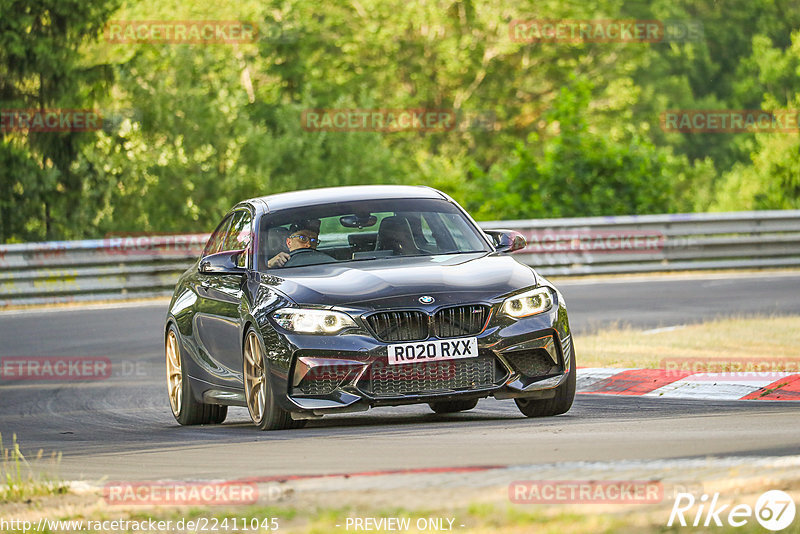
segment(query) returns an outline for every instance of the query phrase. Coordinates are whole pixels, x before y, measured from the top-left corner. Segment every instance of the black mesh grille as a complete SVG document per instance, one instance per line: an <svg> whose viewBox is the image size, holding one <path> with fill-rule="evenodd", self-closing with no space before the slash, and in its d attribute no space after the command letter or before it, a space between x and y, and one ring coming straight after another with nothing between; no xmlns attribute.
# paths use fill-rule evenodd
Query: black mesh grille
<svg viewBox="0 0 800 534"><path fill-rule="evenodd" d="M543 349L536 349L532 350L525 350L509 352L503 354L514 369L524 375L531 377L549 375L553 370L554 365L548 353Z"/></svg>
<svg viewBox="0 0 800 534"><path fill-rule="evenodd" d="M409 341L426 339L428 335L427 315L420 311L395 311L391 312L382 312L372 315L367 318L367 322L379 339L385 341Z"/></svg>
<svg viewBox="0 0 800 534"><path fill-rule="evenodd" d="M408 394L421 394L461 390L481 389L493 386L496 376L496 366L494 357L479 357L469 359L431 362L408 365L386 365L381 362L373 364L369 371L369 382L368 391L375 396L398 396Z"/></svg>
<svg viewBox="0 0 800 534"><path fill-rule="evenodd" d="M480 333L485 325L489 310L488 306L478 305L467 305L442 309L435 314L435 328L436 336L440 338L445 338L462 336L467 335L474 335Z"/></svg>
<svg viewBox="0 0 800 534"><path fill-rule="evenodd" d="M347 376L350 370L344 369L337 370L333 369L327 369L320 371L313 369L302 379L300 384L295 388L302 393L308 395L327 395L335 391L335 390Z"/></svg>

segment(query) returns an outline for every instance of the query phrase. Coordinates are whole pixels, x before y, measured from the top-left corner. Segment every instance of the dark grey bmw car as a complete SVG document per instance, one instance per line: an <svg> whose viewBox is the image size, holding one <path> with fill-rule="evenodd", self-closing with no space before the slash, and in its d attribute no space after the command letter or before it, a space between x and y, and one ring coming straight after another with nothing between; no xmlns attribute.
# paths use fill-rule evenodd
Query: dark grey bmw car
<svg viewBox="0 0 800 534"><path fill-rule="evenodd" d="M426 403L438 414L472 409L480 398L514 399L521 412L529 417L558 415L570 410L576 389L575 357L564 299L554 286L508 253L525 247L525 239L515 231L482 231L465 211L447 195L427 187L397 186L356 186L285 193L242 201L229 212L212 234L199 260L179 278L170 304L165 329L168 394L173 414L181 425L222 423L230 406L246 406L254 423L263 430L294 428L326 414L360 411L371 407Z"/></svg>

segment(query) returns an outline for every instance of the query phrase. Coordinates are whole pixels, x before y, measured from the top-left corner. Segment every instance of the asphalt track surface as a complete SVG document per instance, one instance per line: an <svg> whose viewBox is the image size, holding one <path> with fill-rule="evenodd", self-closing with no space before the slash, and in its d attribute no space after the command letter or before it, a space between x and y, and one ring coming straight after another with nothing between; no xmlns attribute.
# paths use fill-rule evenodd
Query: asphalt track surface
<svg viewBox="0 0 800 534"><path fill-rule="evenodd" d="M579 394L571 411L561 417L533 420L523 418L512 401L483 400L470 412L445 416L435 415L425 405L375 409L365 413L330 416L293 431L259 432L250 424L246 408L232 408L222 426L183 428L171 417L165 392L162 333L166 302L87 309L63 309L0 313L0 357L29 356L97 356L111 358L113 372L108 380L69 382L0 381L0 431L6 444L14 432L25 451L63 452L57 474L67 479L198 479L356 472L394 469L486 465L525 465L566 461L606 461L716 456L775 456L800 454L799 402L719 402L636 398ZM717 317L772 314L800 314L800 273L777 273L761 275L726 275L569 281L559 284L567 302L575 335L615 323L650 328L679 325Z"/></svg>

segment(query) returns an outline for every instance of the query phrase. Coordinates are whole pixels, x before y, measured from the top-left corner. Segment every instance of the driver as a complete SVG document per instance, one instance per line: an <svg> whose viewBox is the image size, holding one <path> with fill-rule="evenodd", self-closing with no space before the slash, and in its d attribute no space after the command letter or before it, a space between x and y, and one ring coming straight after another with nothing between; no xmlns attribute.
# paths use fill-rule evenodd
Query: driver
<svg viewBox="0 0 800 534"><path fill-rule="evenodd" d="M317 260L312 263L323 263L319 260L333 260L328 256L315 250L319 243L319 232L321 223L319 219L312 219L296 222L291 225L289 231L289 235L286 239L286 244L289 252L280 252L268 261L268 268L283 267L291 262L290 266L306 264L306 261L301 261L297 259L299 255L303 255L303 260L310 260L312 256ZM316 258L320 255L325 256L325 258Z"/></svg>

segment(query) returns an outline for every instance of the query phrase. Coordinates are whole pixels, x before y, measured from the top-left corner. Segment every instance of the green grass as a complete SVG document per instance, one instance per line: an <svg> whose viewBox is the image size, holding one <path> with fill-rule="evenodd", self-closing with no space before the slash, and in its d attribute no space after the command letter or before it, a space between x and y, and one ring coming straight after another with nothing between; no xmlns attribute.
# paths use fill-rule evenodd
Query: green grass
<svg viewBox="0 0 800 534"><path fill-rule="evenodd" d="M724 365L726 361L738 359L758 359L777 364L775 371L784 370L780 365L781 360L792 361L794 368L785 370L795 371L800 355L800 316L781 316L777 317L744 317L719 319L697 324L686 325L672 330L654 332L625 326L603 328L588 334L575 334L574 339L578 367L621 367L660 368L664 359L689 359L702 362L720 362L723 366L714 369L720 371L729 370Z"/></svg>

